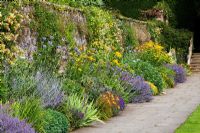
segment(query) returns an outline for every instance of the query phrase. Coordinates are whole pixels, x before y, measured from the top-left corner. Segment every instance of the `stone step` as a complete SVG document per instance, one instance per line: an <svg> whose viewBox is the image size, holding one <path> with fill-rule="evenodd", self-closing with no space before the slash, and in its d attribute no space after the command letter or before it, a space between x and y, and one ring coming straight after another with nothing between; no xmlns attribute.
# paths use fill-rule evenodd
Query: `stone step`
<svg viewBox="0 0 200 133"><path fill-rule="evenodd" d="M189 67L192 69L200 69L200 66L195 66L197 67Z"/></svg>
<svg viewBox="0 0 200 133"><path fill-rule="evenodd" d="M199 60L200 58L200 57L196 57L192 56L191 59L195 60Z"/></svg>
<svg viewBox="0 0 200 133"><path fill-rule="evenodd" d="M191 61L200 61L200 58L192 58Z"/></svg>
<svg viewBox="0 0 200 133"><path fill-rule="evenodd" d="M192 57L200 57L200 54L193 54Z"/></svg>
<svg viewBox="0 0 200 133"><path fill-rule="evenodd" d="M193 55L200 55L200 53L193 53Z"/></svg>
<svg viewBox="0 0 200 133"><path fill-rule="evenodd" d="M191 64L197 64L198 65L199 64L200 66L200 61L192 61Z"/></svg>
<svg viewBox="0 0 200 133"><path fill-rule="evenodd" d="M190 65L191 68L200 68L200 65Z"/></svg>
<svg viewBox="0 0 200 133"><path fill-rule="evenodd" d="M200 63L196 62L191 62L190 65L196 65L194 66L198 65L196 66L200 65Z"/></svg>
<svg viewBox="0 0 200 133"><path fill-rule="evenodd" d="M192 73L200 73L200 70L192 70Z"/></svg>

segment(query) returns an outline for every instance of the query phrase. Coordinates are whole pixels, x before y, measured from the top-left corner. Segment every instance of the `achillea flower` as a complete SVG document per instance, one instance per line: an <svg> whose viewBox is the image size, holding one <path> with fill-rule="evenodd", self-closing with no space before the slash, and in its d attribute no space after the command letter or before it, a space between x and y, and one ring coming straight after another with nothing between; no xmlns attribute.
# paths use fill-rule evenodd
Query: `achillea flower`
<svg viewBox="0 0 200 133"><path fill-rule="evenodd" d="M120 64L118 60L114 59L112 62L118 66L120 66Z"/></svg>
<svg viewBox="0 0 200 133"><path fill-rule="evenodd" d="M87 60L94 61L96 60L91 56L86 57L89 59Z"/></svg>
<svg viewBox="0 0 200 133"><path fill-rule="evenodd" d="M123 57L121 56L123 55L119 52L115 52L115 56L119 58Z"/></svg>

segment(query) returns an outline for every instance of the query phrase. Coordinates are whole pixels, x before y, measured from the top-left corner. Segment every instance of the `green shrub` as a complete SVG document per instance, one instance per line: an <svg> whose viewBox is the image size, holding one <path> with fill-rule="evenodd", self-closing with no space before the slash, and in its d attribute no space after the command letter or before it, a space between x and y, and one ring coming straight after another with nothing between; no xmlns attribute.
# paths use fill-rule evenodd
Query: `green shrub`
<svg viewBox="0 0 200 133"><path fill-rule="evenodd" d="M158 9L163 10L165 15L166 15L167 18L165 19L168 19L170 27L171 26L175 26L176 22L176 17L174 11L173 13L173 9L171 5L173 2L172 2L169 4L166 0L162 0L158 2L157 3L154 7L154 8Z"/></svg>
<svg viewBox="0 0 200 133"><path fill-rule="evenodd" d="M77 80L72 80L68 78L65 78L63 81L62 89L65 93L66 94L68 95L76 93L81 94L79 93L83 92L84 88L85 89L80 83L80 82L75 81Z"/></svg>
<svg viewBox="0 0 200 133"><path fill-rule="evenodd" d="M38 32L37 45L38 49L34 56L35 64L36 67L38 68L43 67L47 70L53 70L53 71L58 68L58 62L59 56L56 52L57 46L66 43L61 39L65 37L65 27L63 21L60 16L60 15L50 11L46 6L40 3L35 3L34 8L35 6L35 9L33 13L34 17L32 26L32 30L36 30Z"/></svg>
<svg viewBox="0 0 200 133"><path fill-rule="evenodd" d="M49 109L45 111L45 114L44 119L46 123L45 124L44 129L46 133L68 133L69 129L67 128L69 128L69 124L67 119L64 115L64 114L61 113L54 110Z"/></svg>
<svg viewBox="0 0 200 133"><path fill-rule="evenodd" d="M188 30L178 29L174 29L165 25L166 26L163 26L161 34L161 38L160 42L165 45L164 46L168 51L171 48L175 48L176 52L177 59L178 63L181 63L186 62L188 51L188 49L190 45L190 40L192 36L191 32L187 31Z"/></svg>
<svg viewBox="0 0 200 133"><path fill-rule="evenodd" d="M178 63L182 63L186 62L188 51L189 46L190 44L190 40L192 36L192 34L190 31L182 29L176 29L169 26L161 22L156 21L152 21L148 23L148 28L153 40L160 44L168 51L172 48L174 48L176 50L176 54Z"/></svg>
<svg viewBox="0 0 200 133"><path fill-rule="evenodd" d="M103 1L101 0L49 0L47 1L54 2L59 4L63 4L77 7L78 5L80 8L81 5L85 6L89 6L93 5L98 6L102 6L103 5Z"/></svg>
<svg viewBox="0 0 200 133"><path fill-rule="evenodd" d="M33 125L33 126L36 130L38 132L44 133L44 123L45 125L44 118L44 111L42 107L41 106L41 101L38 99L34 97L27 97L15 102L14 103L12 106L13 112L13 116L22 119L26 119L28 123L34 124Z"/></svg>
<svg viewBox="0 0 200 133"><path fill-rule="evenodd" d="M143 10L145 10L151 8L156 4L157 0L105 0L105 4L108 6L113 8L114 9L118 10L124 15L128 17L133 17L131 18L139 19L141 15L140 11Z"/></svg>
<svg viewBox="0 0 200 133"><path fill-rule="evenodd" d="M121 52L123 49L121 43L121 38L122 32L115 18L110 11L96 7L91 7L89 8L85 8L85 10L84 10L87 20L88 29L89 33L89 43L88 47L94 50L95 48L95 56L97 59L97 60L101 59L106 60L112 60L112 56L114 55L114 52L119 51Z"/></svg>
<svg viewBox="0 0 200 133"><path fill-rule="evenodd" d="M134 71L136 75L138 75L142 77L147 81L148 81L152 82L158 89L160 94L164 88L164 81L162 77L162 76L157 68L150 64L150 63L139 60L135 60L131 59L130 55L127 57L126 57L124 62L128 64Z"/></svg>
<svg viewBox="0 0 200 133"><path fill-rule="evenodd" d="M158 71L159 71L163 78L164 82L166 88L173 88L175 85L175 75L174 71L164 66L160 66L159 68L158 66Z"/></svg>
<svg viewBox="0 0 200 133"><path fill-rule="evenodd" d="M0 101L1 101L5 102L7 99L8 92L8 88L5 87L4 83L3 79L4 81L3 77L2 79L0 75Z"/></svg>
<svg viewBox="0 0 200 133"><path fill-rule="evenodd" d="M139 43L136 37L136 34L134 28L129 25L128 23L121 21L119 21L120 25L120 27L122 30L123 45L125 50L127 50L127 51L136 47Z"/></svg>
<svg viewBox="0 0 200 133"><path fill-rule="evenodd" d="M90 75L86 75L82 77L81 82L84 87L85 87L86 93L87 93L89 97L89 101L97 100L101 93L105 92L107 89L107 91L111 91L120 96L127 102L128 102L129 96L130 98L129 92L126 91L123 87L119 81L120 75L113 69L112 71L111 68L113 66L98 66L95 71L93 71Z"/></svg>
<svg viewBox="0 0 200 133"><path fill-rule="evenodd" d="M11 99L16 99L20 98L24 96L28 96L32 95L36 87L36 83L34 79L34 68L33 68L31 63L30 63L25 60L17 60L15 64L11 66L5 74L5 84L7 88L9 88L8 98Z"/></svg>

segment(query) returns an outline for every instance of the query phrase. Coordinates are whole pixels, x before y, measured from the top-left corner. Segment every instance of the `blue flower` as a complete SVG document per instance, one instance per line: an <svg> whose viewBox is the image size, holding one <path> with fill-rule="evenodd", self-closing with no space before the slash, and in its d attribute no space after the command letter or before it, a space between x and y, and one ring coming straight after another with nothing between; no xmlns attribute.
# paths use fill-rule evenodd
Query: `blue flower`
<svg viewBox="0 0 200 133"><path fill-rule="evenodd" d="M74 48L74 49L77 54L80 55L81 53L77 47Z"/></svg>
<svg viewBox="0 0 200 133"><path fill-rule="evenodd" d="M51 46L53 46L53 42L52 41L48 41L48 44Z"/></svg>
<svg viewBox="0 0 200 133"><path fill-rule="evenodd" d="M50 38L52 41L54 38L54 36L51 35Z"/></svg>
<svg viewBox="0 0 200 133"><path fill-rule="evenodd" d="M46 45L42 45L43 49L44 48L48 47Z"/></svg>
<svg viewBox="0 0 200 133"><path fill-rule="evenodd" d="M46 41L46 37L42 37L42 41Z"/></svg>

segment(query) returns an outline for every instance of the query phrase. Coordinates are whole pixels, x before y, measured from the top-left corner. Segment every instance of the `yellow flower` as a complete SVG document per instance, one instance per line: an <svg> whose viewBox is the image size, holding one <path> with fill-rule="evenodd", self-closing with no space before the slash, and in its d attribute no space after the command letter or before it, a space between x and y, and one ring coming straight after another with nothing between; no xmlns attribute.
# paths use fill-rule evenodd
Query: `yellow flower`
<svg viewBox="0 0 200 133"><path fill-rule="evenodd" d="M158 93L158 88L152 83L151 82L147 82L149 85L153 93L153 95L157 95L159 92Z"/></svg>
<svg viewBox="0 0 200 133"><path fill-rule="evenodd" d="M14 62L10 60L9 63L10 65L14 65Z"/></svg>
<svg viewBox="0 0 200 133"><path fill-rule="evenodd" d="M120 64L118 60L114 59L112 62L119 66Z"/></svg>
<svg viewBox="0 0 200 133"><path fill-rule="evenodd" d="M15 17L15 14L11 13L9 13L9 17L12 19L16 18Z"/></svg>
<svg viewBox="0 0 200 133"><path fill-rule="evenodd" d="M91 61L95 61L95 60L92 56L88 56L88 59Z"/></svg>
<svg viewBox="0 0 200 133"><path fill-rule="evenodd" d="M123 55L119 52L115 52L115 56L118 56L116 57L121 58L122 56Z"/></svg>

